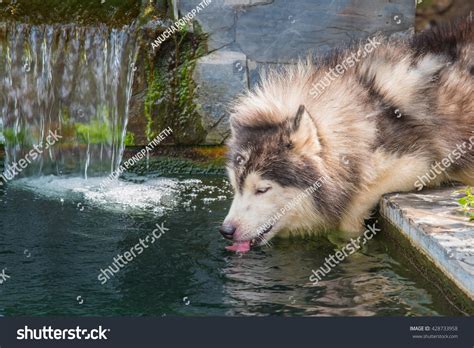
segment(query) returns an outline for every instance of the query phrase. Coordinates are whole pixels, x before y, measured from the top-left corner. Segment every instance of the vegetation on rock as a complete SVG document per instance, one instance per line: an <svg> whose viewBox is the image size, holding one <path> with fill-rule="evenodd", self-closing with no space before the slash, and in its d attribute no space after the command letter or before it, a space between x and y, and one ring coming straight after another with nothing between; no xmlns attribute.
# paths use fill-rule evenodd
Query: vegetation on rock
<svg viewBox="0 0 474 348"><path fill-rule="evenodd" d="M79 1L75 0L30 0L26 1L10 0L3 0L0 4L0 21L14 21L35 24L68 23L76 23L86 25L91 25L99 23L106 23L111 26L119 27L130 23L139 16L141 4L141 0L83 0Z"/></svg>
<svg viewBox="0 0 474 348"><path fill-rule="evenodd" d="M202 125L201 117L197 111L197 107L194 101L197 87L192 77L196 61L205 51L205 37L198 30L192 33L182 29L161 45L153 54L146 67L147 85L147 92L145 100L144 114L147 121L146 136L150 140L163 129L169 127L173 128L173 144L200 144L205 137L205 131Z"/></svg>
<svg viewBox="0 0 474 348"><path fill-rule="evenodd" d="M474 192L472 187L468 187L464 190L460 191L457 192L461 192L465 194L466 195L458 199L458 203L460 204L462 209L469 218L470 221L474 221Z"/></svg>

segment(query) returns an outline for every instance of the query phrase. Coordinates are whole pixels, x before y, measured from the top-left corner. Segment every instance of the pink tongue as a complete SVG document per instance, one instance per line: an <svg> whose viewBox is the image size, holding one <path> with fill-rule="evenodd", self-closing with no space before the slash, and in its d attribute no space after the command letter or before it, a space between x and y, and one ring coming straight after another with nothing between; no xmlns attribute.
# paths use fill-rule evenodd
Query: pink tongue
<svg viewBox="0 0 474 348"><path fill-rule="evenodd" d="M241 252L248 252L250 249L250 241L243 241L241 242L236 242L232 245L230 246L226 246L225 249L230 251Z"/></svg>

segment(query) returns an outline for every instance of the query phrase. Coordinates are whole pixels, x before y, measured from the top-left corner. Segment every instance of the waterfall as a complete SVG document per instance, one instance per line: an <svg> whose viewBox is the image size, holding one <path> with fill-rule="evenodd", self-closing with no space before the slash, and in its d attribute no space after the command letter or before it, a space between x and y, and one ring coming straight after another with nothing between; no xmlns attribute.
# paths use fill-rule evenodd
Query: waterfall
<svg viewBox="0 0 474 348"><path fill-rule="evenodd" d="M105 26L83 27L71 24L63 25L33 25L8 23L0 25L0 75L1 87L0 106L5 142L6 163L5 174L18 162L27 157L28 165L17 176L27 176L79 174L85 177L110 173L119 166L123 154L128 116L128 108L132 87L135 60L137 52L136 35L132 27L126 26L120 29L112 29ZM47 141L52 139L54 133L60 136L60 140L46 148ZM37 155L32 160L32 151Z"/></svg>

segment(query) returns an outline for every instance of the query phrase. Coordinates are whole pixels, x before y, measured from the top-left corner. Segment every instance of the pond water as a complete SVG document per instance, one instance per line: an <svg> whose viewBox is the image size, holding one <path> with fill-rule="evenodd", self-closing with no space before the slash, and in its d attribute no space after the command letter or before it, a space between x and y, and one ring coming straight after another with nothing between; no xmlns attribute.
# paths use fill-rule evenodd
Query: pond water
<svg viewBox="0 0 474 348"><path fill-rule="evenodd" d="M216 230L231 204L231 193L227 181L222 177L167 178L130 176L128 180L102 191L98 189L102 179L61 178L45 176L40 178L19 179L0 190L0 272L4 269L9 278L0 285L0 316L86 315L91 316L131 315L136 316L282 315L291 316L451 315L456 313L442 297L435 293L402 259L387 254L383 231L367 245L366 249L351 256L335 268L315 287L308 280L312 270L322 265L325 257L334 252L335 246L323 237L304 239L276 240L271 247L256 248L244 255L223 250L227 243ZM111 276L105 284L98 280L100 270L109 267L118 255L123 255L156 229L157 224L169 230Z"/></svg>

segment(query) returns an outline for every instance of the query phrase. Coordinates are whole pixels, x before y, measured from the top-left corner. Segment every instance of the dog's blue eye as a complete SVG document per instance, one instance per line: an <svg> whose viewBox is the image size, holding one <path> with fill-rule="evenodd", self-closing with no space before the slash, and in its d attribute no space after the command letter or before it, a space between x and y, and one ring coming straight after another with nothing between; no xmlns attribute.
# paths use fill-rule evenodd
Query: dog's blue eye
<svg viewBox="0 0 474 348"><path fill-rule="evenodd" d="M271 187L268 187L264 188L260 188L256 190L256 194L261 194L265 193L271 189Z"/></svg>

